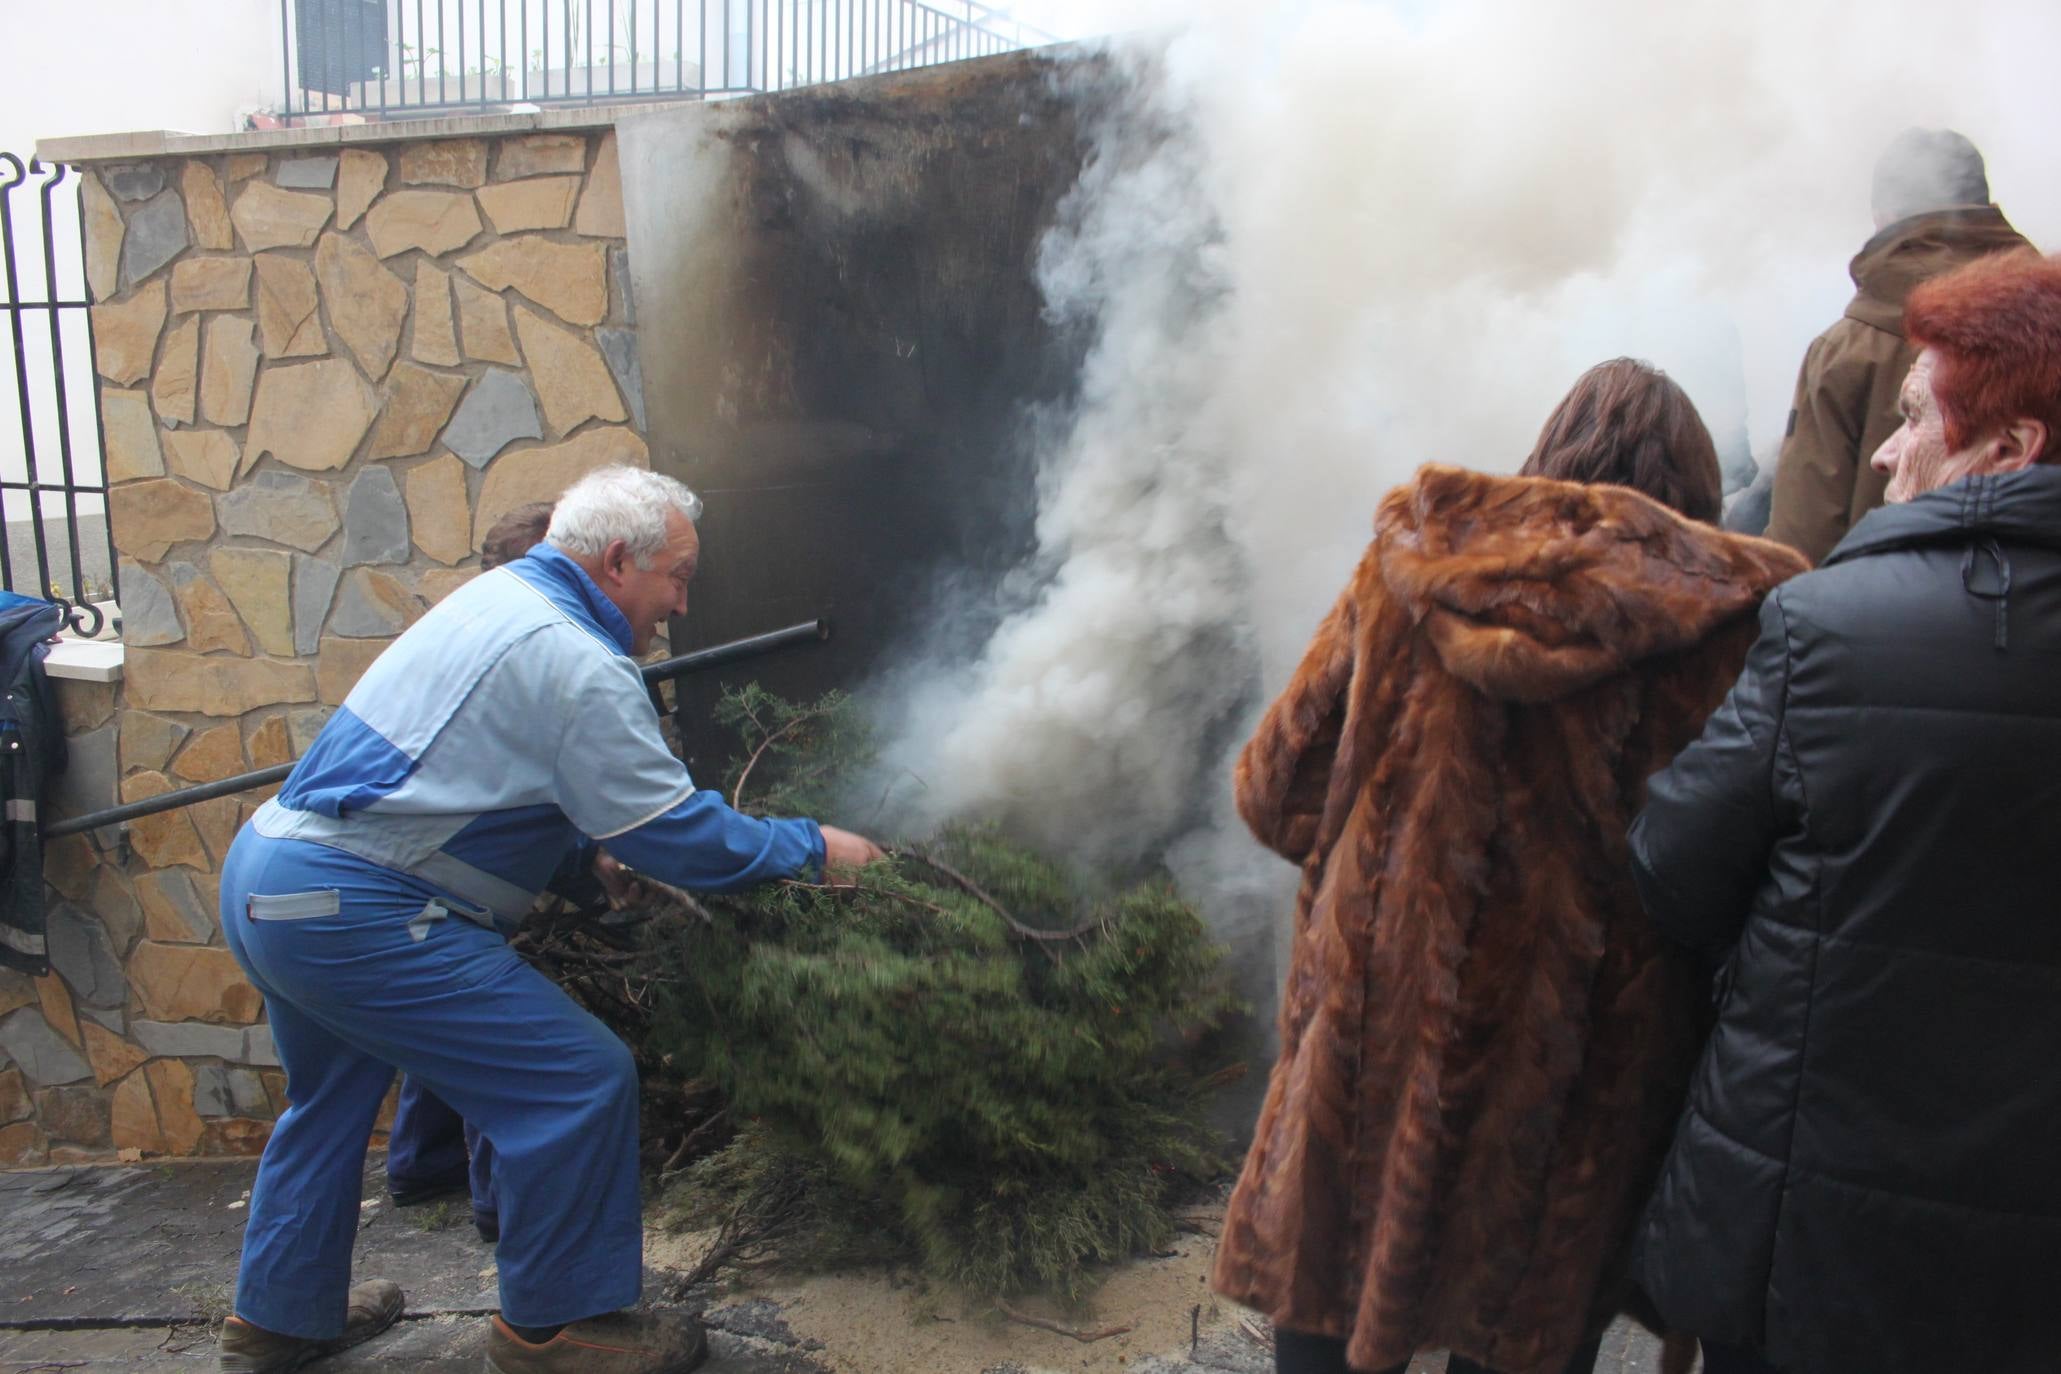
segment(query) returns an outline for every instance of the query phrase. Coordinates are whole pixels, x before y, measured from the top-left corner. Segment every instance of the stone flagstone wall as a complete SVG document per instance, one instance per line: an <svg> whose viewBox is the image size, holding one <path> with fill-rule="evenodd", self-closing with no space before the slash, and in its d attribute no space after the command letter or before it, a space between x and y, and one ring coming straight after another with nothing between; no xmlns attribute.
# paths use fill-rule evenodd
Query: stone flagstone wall
<svg viewBox="0 0 2061 1374"><path fill-rule="evenodd" d="M296 758L384 644L476 571L479 535L509 507L553 496L578 475L602 463L647 461L614 134L596 130L245 152L87 168L82 190L114 540L119 552L126 667L121 689L64 684L71 727L113 741L123 802ZM260 1001L223 946L216 915L218 869L232 836L264 794L243 794L132 822L124 844L64 839L49 854L51 977L0 977L0 1166L140 1152L179 1155L257 1150L285 1099Z"/></svg>

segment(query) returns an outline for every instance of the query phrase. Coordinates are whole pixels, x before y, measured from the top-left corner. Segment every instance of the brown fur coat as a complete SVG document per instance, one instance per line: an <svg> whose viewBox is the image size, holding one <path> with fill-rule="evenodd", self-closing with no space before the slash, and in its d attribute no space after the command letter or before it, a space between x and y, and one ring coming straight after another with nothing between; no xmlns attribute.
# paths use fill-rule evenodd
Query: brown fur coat
<svg viewBox="0 0 2061 1374"><path fill-rule="evenodd" d="M1618 1256L1670 1137L1700 1037L1705 997L1693 972L1659 945L1631 885L1624 837L1651 775L1692 739L1729 688L1754 637L1761 597L1805 565L1787 548L1694 524L1629 489L1487 475L1431 465L1381 503L1372 547L1237 764L1236 800L1256 837L1304 869L1280 1023L1281 1051L1214 1263L1214 1288L1288 1328L1346 1339L1352 1365L1377 1370L1443 1345L1507 1374L1553 1374L1621 1300Z"/></svg>

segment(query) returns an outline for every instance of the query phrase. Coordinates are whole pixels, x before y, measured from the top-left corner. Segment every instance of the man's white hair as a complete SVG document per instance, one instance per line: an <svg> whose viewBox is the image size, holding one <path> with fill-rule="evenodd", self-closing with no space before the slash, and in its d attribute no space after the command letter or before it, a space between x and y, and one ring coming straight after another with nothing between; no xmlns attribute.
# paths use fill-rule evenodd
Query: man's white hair
<svg viewBox="0 0 2061 1374"><path fill-rule="evenodd" d="M667 544L667 514L675 511L691 522L699 519L703 506L701 499L679 480L644 469L618 465L599 468L577 481L560 496L553 511L546 537L549 543L570 554L598 558L614 540L623 540L639 568L648 570Z"/></svg>

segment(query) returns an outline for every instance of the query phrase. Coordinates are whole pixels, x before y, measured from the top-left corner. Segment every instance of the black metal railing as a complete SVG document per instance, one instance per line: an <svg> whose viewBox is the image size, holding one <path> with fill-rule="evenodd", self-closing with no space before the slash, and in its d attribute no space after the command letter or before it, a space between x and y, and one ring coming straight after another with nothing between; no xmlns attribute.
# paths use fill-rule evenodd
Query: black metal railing
<svg viewBox="0 0 2061 1374"><path fill-rule="evenodd" d="M533 106L634 102L775 91L1001 53L1053 40L979 0L523 0L281 0L281 63L288 121L343 111L380 119Z"/></svg>
<svg viewBox="0 0 2061 1374"><path fill-rule="evenodd" d="M0 586L24 594L83 603L115 595L118 566L108 525L102 425L96 398L83 225L71 169L0 152L0 258L5 258L0 313L6 317L13 373L6 395L14 402L17 424L6 424L5 401L0 401ZM29 214L19 212L17 194L34 202Z"/></svg>

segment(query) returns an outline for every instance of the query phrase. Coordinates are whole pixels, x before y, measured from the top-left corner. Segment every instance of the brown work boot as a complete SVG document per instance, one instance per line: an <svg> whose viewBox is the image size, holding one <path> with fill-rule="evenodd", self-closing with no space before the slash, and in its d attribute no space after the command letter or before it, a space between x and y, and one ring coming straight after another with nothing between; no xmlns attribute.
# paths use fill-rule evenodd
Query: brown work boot
<svg viewBox="0 0 2061 1374"><path fill-rule="evenodd" d="M344 1334L326 1341L277 1334L233 1316L225 1322L218 1343L218 1368L221 1374L284 1374L325 1356L366 1341L391 1326L403 1312L404 1298L401 1289L391 1281L373 1279L350 1289Z"/></svg>
<svg viewBox="0 0 2061 1374"><path fill-rule="evenodd" d="M533 1345L515 1334L498 1315L488 1333L486 1367L495 1374L687 1374L706 1360L707 1338L699 1322L677 1313L649 1313L625 1310L570 1323L549 1341Z"/></svg>

